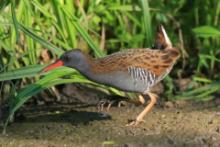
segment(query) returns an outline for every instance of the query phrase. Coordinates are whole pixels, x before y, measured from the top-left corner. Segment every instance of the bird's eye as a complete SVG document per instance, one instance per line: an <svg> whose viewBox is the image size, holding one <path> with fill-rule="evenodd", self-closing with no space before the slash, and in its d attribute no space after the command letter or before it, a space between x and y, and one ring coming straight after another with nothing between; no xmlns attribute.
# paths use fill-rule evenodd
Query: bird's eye
<svg viewBox="0 0 220 147"><path fill-rule="evenodd" d="M67 61L71 60L70 59L69 56L64 56L64 60Z"/></svg>

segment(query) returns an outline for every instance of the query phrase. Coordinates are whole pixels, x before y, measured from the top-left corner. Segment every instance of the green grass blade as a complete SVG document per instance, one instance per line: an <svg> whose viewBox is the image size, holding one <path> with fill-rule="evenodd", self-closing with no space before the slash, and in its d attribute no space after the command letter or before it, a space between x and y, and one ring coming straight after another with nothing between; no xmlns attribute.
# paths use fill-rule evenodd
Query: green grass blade
<svg viewBox="0 0 220 147"><path fill-rule="evenodd" d="M61 49L50 43L46 41L42 38L38 36L30 30L25 27L21 24L19 24L19 29L24 32L24 33L30 37L35 41L39 43L43 46L47 48L53 52L54 53L58 55L60 55L64 53L65 52Z"/></svg>
<svg viewBox="0 0 220 147"><path fill-rule="evenodd" d="M214 82L208 85L206 85L202 87L188 91L183 92L181 93L177 96L175 96L175 99L181 99L188 100L186 99L200 100L205 99L207 97L220 89L220 82L218 81L219 82Z"/></svg>
<svg viewBox="0 0 220 147"><path fill-rule="evenodd" d="M31 37L25 36L26 41L26 45L25 47L27 51L29 58L28 57L30 64L36 64L37 62L36 54L35 52L33 39L29 38ZM31 14L33 14L32 8L30 4L30 1L24 1L24 7L27 9L24 9L24 22L25 26L30 27L32 26L33 19ZM27 62L26 64L28 64Z"/></svg>
<svg viewBox="0 0 220 147"><path fill-rule="evenodd" d="M15 9L15 5L14 0L11 0L11 8L12 18L14 26L16 37L16 42L18 42L19 38L18 24L19 26L16 16Z"/></svg>
<svg viewBox="0 0 220 147"><path fill-rule="evenodd" d="M150 10L148 0L140 0L141 5L143 14L144 29L146 37L146 40L145 45L148 46L152 46L152 39L153 41L152 34L151 19Z"/></svg>
<svg viewBox="0 0 220 147"><path fill-rule="evenodd" d="M205 38L214 37L220 37L220 30L217 29L211 26L199 26L201 27L197 27L193 29L193 32L199 37Z"/></svg>
<svg viewBox="0 0 220 147"><path fill-rule="evenodd" d="M44 14L47 18L51 18L51 19L55 20L55 17L52 15L51 15L50 11L49 13L47 9L45 9L44 5L40 4L41 3L37 0L31 0L33 1L29 1L34 5L34 7Z"/></svg>
<svg viewBox="0 0 220 147"><path fill-rule="evenodd" d="M75 16L71 15L68 11L63 8L62 9L63 11L71 21L73 25L80 34L82 36L92 49L97 57L105 56L104 55L104 54L97 46L94 42L89 35L78 21L78 20Z"/></svg>
<svg viewBox="0 0 220 147"><path fill-rule="evenodd" d="M64 12L62 10L63 16L64 14L64 18L66 25L66 29L68 33L70 44L72 47L77 47L77 34L75 29L73 25ZM71 12L71 14L74 14L75 10L75 8L72 4L73 2L74 1L71 0L67 1L65 5L62 7L65 7L68 12Z"/></svg>
<svg viewBox="0 0 220 147"><path fill-rule="evenodd" d="M31 65L21 68L4 72L0 74L0 81L4 81L17 79L29 77L33 77L36 76L37 73L41 71L40 70L46 65Z"/></svg>

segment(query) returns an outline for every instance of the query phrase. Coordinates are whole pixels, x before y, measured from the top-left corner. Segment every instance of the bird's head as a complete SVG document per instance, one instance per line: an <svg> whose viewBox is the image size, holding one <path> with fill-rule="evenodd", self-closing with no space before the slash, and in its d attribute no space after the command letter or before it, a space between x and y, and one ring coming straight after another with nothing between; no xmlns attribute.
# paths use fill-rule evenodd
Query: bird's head
<svg viewBox="0 0 220 147"><path fill-rule="evenodd" d="M61 66L64 66L72 68L78 68L76 69L83 68L86 64L86 57L84 53L79 49L75 49L68 51L61 55L59 59L53 63L46 67L41 71L46 72Z"/></svg>

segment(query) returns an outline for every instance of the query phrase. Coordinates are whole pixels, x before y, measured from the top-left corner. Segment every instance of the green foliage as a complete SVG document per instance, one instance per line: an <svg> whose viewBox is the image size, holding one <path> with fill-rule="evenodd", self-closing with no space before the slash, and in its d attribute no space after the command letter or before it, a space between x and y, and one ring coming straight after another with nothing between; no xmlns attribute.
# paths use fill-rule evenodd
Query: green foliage
<svg viewBox="0 0 220 147"><path fill-rule="evenodd" d="M220 83L219 81L217 82L213 82L210 84L204 86L197 89L189 90L182 92L182 94L180 95L175 96L175 99L183 99L187 100L188 99L201 100L205 101L203 100L209 100L214 98L213 94L212 96L211 94L212 94L220 89Z"/></svg>
<svg viewBox="0 0 220 147"><path fill-rule="evenodd" d="M123 95L123 93L115 89L96 84L81 76L78 72L62 67L62 71L57 69L52 72L47 74L40 78L39 71L48 63L41 60L43 50L48 50L48 54L54 60L65 51L74 48L80 48L94 56L98 57L127 48L136 48L151 47L153 44L153 38L157 26L162 23L165 27L174 45L180 49L182 55L170 76L166 78L164 83L166 88L165 95L173 99L193 99L200 100L213 98L212 94L218 90L220 85L219 83L220 59L220 0L189 1L185 0L173 0L169 1L159 0L141 0L137 1L127 0L110 0L106 1L94 0L90 1L68 0L56 0L46 1L36 0L8 1L4 0L0 5L1 12L0 17L0 78L1 86L4 86L5 81L16 83L16 87L11 87L10 107L9 117L7 121L13 116L14 112L18 109L30 98L38 92L55 85L72 82L91 84L106 89L115 94ZM179 91L174 81L176 78L190 78L200 86L196 89L188 86L186 91ZM1 91L0 96L3 96Z"/></svg>
<svg viewBox="0 0 220 147"><path fill-rule="evenodd" d="M217 29L213 27L209 26L199 26L201 27L197 27L193 29L193 31L196 35L198 37L205 38L216 37L220 37L220 31Z"/></svg>
<svg viewBox="0 0 220 147"><path fill-rule="evenodd" d="M75 82L84 83L92 83L76 73L76 71L72 69L63 67L63 69L56 69L52 71L54 72L49 72L45 77L40 80L39 80L33 84L28 85L28 87L22 90L17 94L16 94L14 99L12 99L10 106L10 110L9 115L6 121L5 125L6 127L11 118L12 119L15 112L18 109L32 96L38 93L46 88L48 88L54 85L58 85L59 84ZM74 77L72 78L67 78L69 79L61 78L68 75L72 75Z"/></svg>

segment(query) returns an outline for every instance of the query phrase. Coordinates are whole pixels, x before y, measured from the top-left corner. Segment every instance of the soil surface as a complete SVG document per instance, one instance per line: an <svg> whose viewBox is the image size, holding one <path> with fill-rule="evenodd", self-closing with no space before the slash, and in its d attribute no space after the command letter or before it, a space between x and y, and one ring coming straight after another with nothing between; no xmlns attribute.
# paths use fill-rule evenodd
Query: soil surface
<svg viewBox="0 0 220 147"><path fill-rule="evenodd" d="M43 105L35 106L28 106L22 109L21 114L13 123L8 126L6 135L0 135L0 147L48 147L73 147L77 146L90 147L107 147L111 146L116 147L171 147L183 147L220 146L220 108L217 103L211 102L187 103L179 101L180 102L167 102L162 105L157 104L149 114L145 118L145 122L141 123L138 127L125 127L129 119L134 118L137 114L143 110L144 106L137 106L129 104L120 108L116 107L112 107L109 112L98 112L96 108L93 104L87 104L83 103Z"/></svg>

